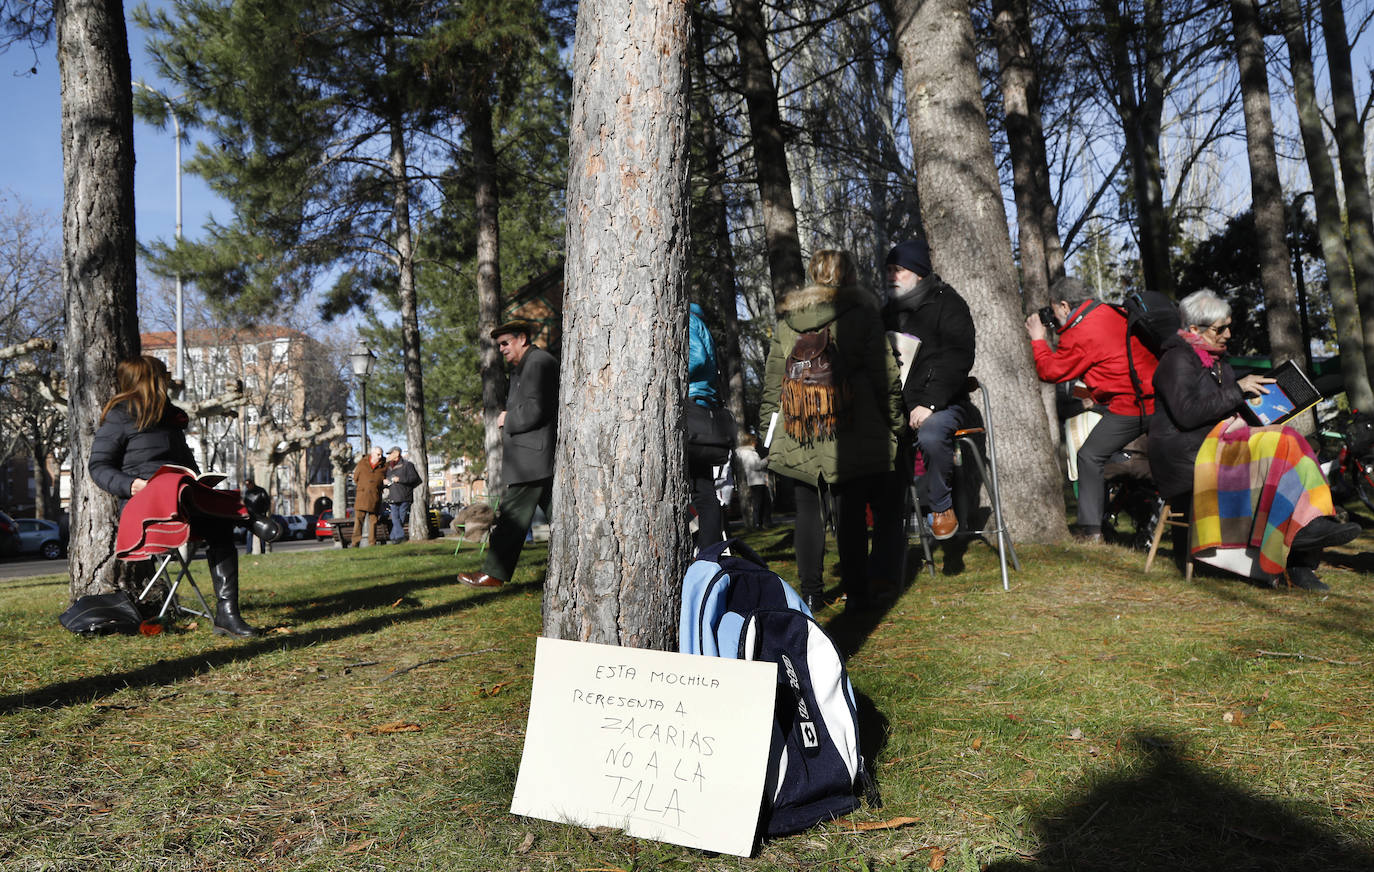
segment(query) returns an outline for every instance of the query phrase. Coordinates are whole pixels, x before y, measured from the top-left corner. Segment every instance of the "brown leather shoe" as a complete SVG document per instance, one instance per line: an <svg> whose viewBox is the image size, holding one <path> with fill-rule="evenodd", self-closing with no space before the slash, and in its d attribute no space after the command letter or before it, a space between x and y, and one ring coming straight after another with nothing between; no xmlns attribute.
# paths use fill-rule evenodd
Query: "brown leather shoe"
<svg viewBox="0 0 1374 872"><path fill-rule="evenodd" d="M504 580L486 574L481 572L462 572L457 574L457 579L459 582L469 586L483 588L493 588L503 586Z"/></svg>
<svg viewBox="0 0 1374 872"><path fill-rule="evenodd" d="M954 536L958 528L958 520L953 509L951 508L941 512L934 512L931 523L931 529L933 537L938 540L945 540Z"/></svg>

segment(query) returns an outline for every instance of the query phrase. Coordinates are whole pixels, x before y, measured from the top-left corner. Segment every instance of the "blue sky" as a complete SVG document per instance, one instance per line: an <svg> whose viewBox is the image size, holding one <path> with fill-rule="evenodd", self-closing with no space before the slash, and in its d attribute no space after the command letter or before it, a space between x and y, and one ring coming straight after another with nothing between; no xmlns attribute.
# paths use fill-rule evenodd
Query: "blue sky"
<svg viewBox="0 0 1374 872"><path fill-rule="evenodd" d="M60 93L55 49L51 42L35 55L25 46L15 46L0 55L0 104L3 108L3 134L0 138L0 191L51 217L54 239L59 239L63 189L60 129ZM175 150L171 128L160 130L142 122L135 122L136 173L135 178L136 229L141 243L175 236ZM183 173L183 236L195 239L212 212L225 222L231 217L227 204L216 198L199 178ZM169 94L168 85L155 79L143 49L144 35L130 20L129 35L133 77ZM183 160L191 156L191 144L183 144ZM37 73L29 73L36 60Z"/></svg>

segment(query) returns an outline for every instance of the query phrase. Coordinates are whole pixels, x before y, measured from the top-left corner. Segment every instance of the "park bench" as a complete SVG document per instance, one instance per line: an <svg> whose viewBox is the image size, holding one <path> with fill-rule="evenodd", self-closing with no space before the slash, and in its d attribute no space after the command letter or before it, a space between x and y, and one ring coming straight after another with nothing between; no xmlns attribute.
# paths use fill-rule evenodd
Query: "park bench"
<svg viewBox="0 0 1374 872"><path fill-rule="evenodd" d="M352 518L338 520L331 523L332 531L332 537L338 544L342 548L348 548L352 542L353 530Z"/></svg>

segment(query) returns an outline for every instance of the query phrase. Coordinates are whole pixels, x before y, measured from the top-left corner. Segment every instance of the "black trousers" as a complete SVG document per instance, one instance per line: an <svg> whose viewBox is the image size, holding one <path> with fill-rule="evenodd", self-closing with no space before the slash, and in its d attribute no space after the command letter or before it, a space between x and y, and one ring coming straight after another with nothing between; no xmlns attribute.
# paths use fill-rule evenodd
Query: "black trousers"
<svg viewBox="0 0 1374 872"><path fill-rule="evenodd" d="M1080 526L1101 527L1105 501L1104 467L1111 456L1146 431L1149 421L1148 416L1107 413L1095 426L1077 453L1078 491L1077 519Z"/></svg>
<svg viewBox="0 0 1374 872"><path fill-rule="evenodd" d="M868 596L867 562L868 558L868 534L866 511L868 503L881 501L885 475L877 474L832 484L795 481L796 522L795 527L795 544L801 595L806 596L820 596L824 591L823 566L825 547L825 532L822 511L822 487L828 491L833 507L840 564L841 584L851 603L861 602Z"/></svg>
<svg viewBox="0 0 1374 872"><path fill-rule="evenodd" d="M772 526L771 503L771 495L767 485L750 485L753 505L752 512L753 527L761 529Z"/></svg>
<svg viewBox="0 0 1374 872"><path fill-rule="evenodd" d="M687 469L691 491L691 504L698 518L697 546L698 551L725 539L724 512L716 496L714 467L709 463L688 457Z"/></svg>
<svg viewBox="0 0 1374 872"><path fill-rule="evenodd" d="M503 493L495 523L490 534L489 547L482 572L504 581L509 581L517 564L527 534L532 524L536 508L542 508L546 516L550 516L552 488L552 477L534 481L507 485Z"/></svg>

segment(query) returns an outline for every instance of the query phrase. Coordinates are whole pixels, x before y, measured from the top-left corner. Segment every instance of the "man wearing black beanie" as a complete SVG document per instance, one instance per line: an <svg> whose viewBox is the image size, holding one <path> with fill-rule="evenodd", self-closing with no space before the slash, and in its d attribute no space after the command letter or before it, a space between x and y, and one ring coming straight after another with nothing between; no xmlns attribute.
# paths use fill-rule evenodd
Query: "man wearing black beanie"
<svg viewBox="0 0 1374 872"><path fill-rule="evenodd" d="M910 364L902 388L910 427L916 431L916 440L924 458L927 498L933 514L932 532L936 539L949 539L958 529L951 492L954 464L954 433L965 424L968 399L966 384L975 356L975 328L967 303L933 271L928 244L922 239L911 239L894 246L886 258L890 295L885 315L887 329L919 338L921 344Z"/></svg>

